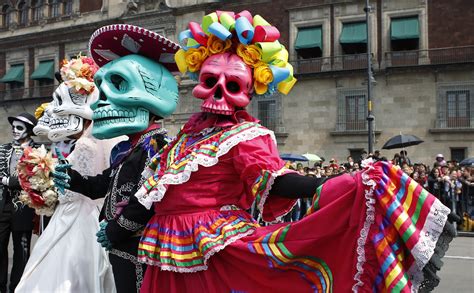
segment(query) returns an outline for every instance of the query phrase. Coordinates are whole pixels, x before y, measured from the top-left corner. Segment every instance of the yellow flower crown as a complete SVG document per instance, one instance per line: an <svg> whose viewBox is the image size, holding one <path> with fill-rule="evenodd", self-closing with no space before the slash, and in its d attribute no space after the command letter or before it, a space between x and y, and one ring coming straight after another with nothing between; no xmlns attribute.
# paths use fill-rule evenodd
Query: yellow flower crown
<svg viewBox="0 0 474 293"><path fill-rule="evenodd" d="M187 29L179 34L179 41L182 47L175 55L175 60L181 73L186 73L196 80L203 62L211 55L229 52L237 54L253 70L254 90L257 95L271 94L276 90L287 95L297 81L293 76L293 68L288 62L288 51L278 41L280 34L278 30L259 15L253 16L246 10L236 14L226 11L217 11L203 17L202 23L190 22Z"/></svg>

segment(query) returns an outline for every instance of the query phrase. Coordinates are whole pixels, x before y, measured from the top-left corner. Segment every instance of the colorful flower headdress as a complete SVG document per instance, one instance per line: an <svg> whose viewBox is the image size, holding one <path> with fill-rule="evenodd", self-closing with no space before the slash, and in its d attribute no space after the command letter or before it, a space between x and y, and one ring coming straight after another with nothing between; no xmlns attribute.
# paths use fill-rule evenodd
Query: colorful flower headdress
<svg viewBox="0 0 474 293"><path fill-rule="evenodd" d="M70 60L64 60L60 70L61 77L68 87L72 87L79 93L83 95L88 95L93 92L95 87L93 77L99 68L95 63L91 57L88 57L79 55L75 58Z"/></svg>
<svg viewBox="0 0 474 293"><path fill-rule="evenodd" d="M175 60L181 73L187 73L192 78L197 79L198 73L203 62L211 55L227 52L231 52L240 56L247 65L253 69L254 89L256 94L260 95L273 93L276 89L286 95L297 81L293 76L293 68L288 62L288 51L278 41L280 34L277 28L269 24L264 18L259 15L252 16L250 12L245 10L237 14L226 11L217 11L204 16L201 24L194 22L189 22L188 29L179 34L179 41L182 47L175 55Z"/></svg>

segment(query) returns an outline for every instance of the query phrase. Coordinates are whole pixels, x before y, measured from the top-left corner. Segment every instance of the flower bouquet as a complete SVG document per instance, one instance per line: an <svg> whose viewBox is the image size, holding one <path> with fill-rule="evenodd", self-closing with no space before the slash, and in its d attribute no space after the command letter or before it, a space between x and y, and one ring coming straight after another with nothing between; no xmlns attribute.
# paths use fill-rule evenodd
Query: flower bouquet
<svg viewBox="0 0 474 293"><path fill-rule="evenodd" d="M17 165L18 177L22 190L20 194L19 199L22 203L34 209L37 214L40 215L51 216L53 213L58 200L58 194L55 188L52 176L52 173L57 160L53 158L52 154L42 145L40 148L25 147L23 155Z"/></svg>

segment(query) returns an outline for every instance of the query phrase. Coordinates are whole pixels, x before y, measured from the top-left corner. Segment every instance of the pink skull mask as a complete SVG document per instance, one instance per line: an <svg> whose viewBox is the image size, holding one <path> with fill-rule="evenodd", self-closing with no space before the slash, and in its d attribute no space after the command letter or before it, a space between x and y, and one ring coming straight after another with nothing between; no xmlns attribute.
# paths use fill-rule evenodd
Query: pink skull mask
<svg viewBox="0 0 474 293"><path fill-rule="evenodd" d="M252 87L252 70L244 63L240 57L234 54L226 53L214 55L205 60L200 70L199 83L193 90L193 95L197 98L204 100L201 106L201 111L224 115L231 115L235 112L237 108L244 108L250 103L250 94Z"/></svg>

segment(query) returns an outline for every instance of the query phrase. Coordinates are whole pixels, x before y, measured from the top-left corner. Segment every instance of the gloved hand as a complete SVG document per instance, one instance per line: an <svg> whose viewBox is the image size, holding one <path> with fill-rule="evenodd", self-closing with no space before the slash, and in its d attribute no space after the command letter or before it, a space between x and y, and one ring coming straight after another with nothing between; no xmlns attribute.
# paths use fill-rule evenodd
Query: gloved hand
<svg viewBox="0 0 474 293"><path fill-rule="evenodd" d="M5 176L3 177L1 177L1 181L0 183L6 186L8 186L9 182L9 178Z"/></svg>
<svg viewBox="0 0 474 293"><path fill-rule="evenodd" d="M99 230L96 234L97 238L97 242L101 244L101 246L105 248L105 250L110 251L112 248L112 244L109 240L106 234L106 229L108 222L104 221L103 221L99 223L100 228Z"/></svg>
<svg viewBox="0 0 474 293"><path fill-rule="evenodd" d="M52 173L54 182L56 187L61 194L64 194L66 189L70 187L69 182L71 178L70 177L67 173L67 170L71 168L72 165L68 163L68 162L57 148L55 148L55 150L59 163L60 164L56 165L55 169Z"/></svg>

